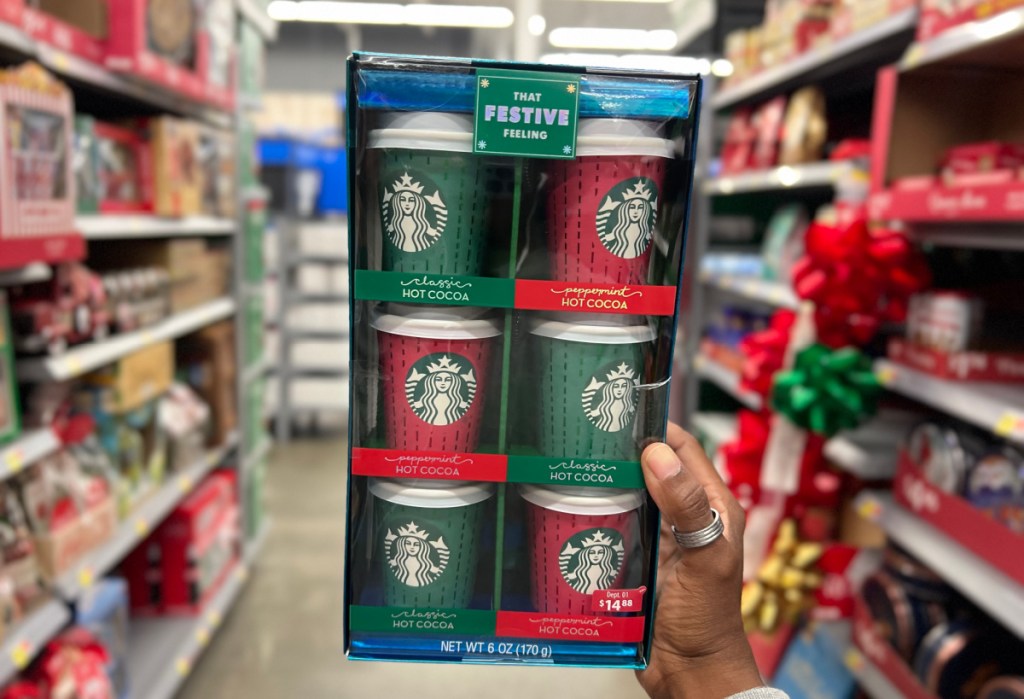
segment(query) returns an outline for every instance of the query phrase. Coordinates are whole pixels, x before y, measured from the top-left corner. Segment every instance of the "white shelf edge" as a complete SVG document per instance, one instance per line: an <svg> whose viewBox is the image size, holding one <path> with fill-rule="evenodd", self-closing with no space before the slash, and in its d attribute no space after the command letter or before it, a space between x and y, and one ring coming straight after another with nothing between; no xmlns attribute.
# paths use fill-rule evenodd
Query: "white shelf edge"
<svg viewBox="0 0 1024 699"><path fill-rule="evenodd" d="M941 379L884 359L875 361L875 372L884 387L990 431L999 436L1024 445L1024 388L994 383L961 382Z"/></svg>
<svg viewBox="0 0 1024 699"><path fill-rule="evenodd" d="M120 522L112 537L96 549L84 555L73 568L57 578L54 587L66 600L77 600L98 579L111 570L172 512L174 508L190 494L206 475L219 466L238 441L237 434L233 434L225 444L209 452L202 461L182 471L169 475L168 480L151 493L129 516Z"/></svg>
<svg viewBox="0 0 1024 699"><path fill-rule="evenodd" d="M1017 636L1024 639L1024 587L969 550L894 502L890 493L865 491L858 498L857 509L878 520L891 539L895 541L923 563L941 574L944 579Z"/></svg>
<svg viewBox="0 0 1024 699"><path fill-rule="evenodd" d="M739 275L717 274L702 272L700 277L706 284L738 296L768 305L782 308L795 309L799 307L800 300L789 286L783 283L750 276Z"/></svg>
<svg viewBox="0 0 1024 699"><path fill-rule="evenodd" d="M200 614L194 617L170 617L147 619L133 619L129 630L128 655L127 663L133 686L133 695L147 699L171 699L182 685L236 601L248 576L248 566L240 561L227 574L226 578Z"/></svg>
<svg viewBox="0 0 1024 699"><path fill-rule="evenodd" d="M0 287L27 284L49 280L52 276L52 271L49 265L39 262L35 262L19 268L3 270L0 270Z"/></svg>
<svg viewBox="0 0 1024 699"><path fill-rule="evenodd" d="M828 45L811 50L784 63L765 70L734 86L723 89L711 99L711 107L717 110L726 108L759 94L768 92L802 75L916 26L918 15L917 8L910 8Z"/></svg>
<svg viewBox="0 0 1024 699"><path fill-rule="evenodd" d="M694 367L700 376L714 383L731 395L747 407L753 410L760 410L762 403L760 395L741 390L739 386L739 375L717 362L702 354L696 357L694 361Z"/></svg>
<svg viewBox="0 0 1024 699"><path fill-rule="evenodd" d="M909 71L924 65L941 61L990 43L994 44L1008 39L1024 32L1024 8L1019 7L1007 10L987 18L965 23L948 29L928 40L911 44L898 64L901 71Z"/></svg>
<svg viewBox="0 0 1024 699"><path fill-rule="evenodd" d="M238 223L232 219L203 216L191 216L180 218L172 218L150 215L122 214L77 215L75 225L85 238L91 240L100 240L189 236L223 236L235 234Z"/></svg>
<svg viewBox="0 0 1024 699"><path fill-rule="evenodd" d="M36 657L48 641L70 623L71 617L68 607L58 599L51 598L35 609L6 633L0 650L0 685L7 684L23 668Z"/></svg>
<svg viewBox="0 0 1024 699"><path fill-rule="evenodd" d="M17 440L5 446L0 448L0 480L13 476L37 461L57 451L61 445L60 441L55 433L50 428L38 428L22 434Z"/></svg>
<svg viewBox="0 0 1024 699"><path fill-rule="evenodd" d="M60 356L18 359L16 366L16 373L21 381L60 381L72 379L108 364L157 342L175 339L230 316L235 312L235 301L226 296L172 316L153 326L134 332L114 335L103 341L73 346Z"/></svg>
<svg viewBox="0 0 1024 699"><path fill-rule="evenodd" d="M769 169L738 173L733 175L722 175L705 181L703 188L704 194L715 195L727 195L763 191L781 191L806 188L835 186L846 178L854 176L861 169L854 161L824 161L794 165L783 165Z"/></svg>
<svg viewBox="0 0 1024 699"><path fill-rule="evenodd" d="M241 14L256 27L266 40L275 40L277 36L278 25L276 21L270 18L266 10L262 8L258 5L256 0L236 0L236 5Z"/></svg>
<svg viewBox="0 0 1024 699"><path fill-rule="evenodd" d="M692 428L706 435L713 441L719 444L732 440L736 435L738 421L736 415L728 413L708 412L696 412L692 418Z"/></svg>
<svg viewBox="0 0 1024 699"><path fill-rule="evenodd" d="M894 445L888 450L873 449L840 434L829 439L825 444L824 455L844 471L864 480L888 480L894 477L897 464L897 455Z"/></svg>

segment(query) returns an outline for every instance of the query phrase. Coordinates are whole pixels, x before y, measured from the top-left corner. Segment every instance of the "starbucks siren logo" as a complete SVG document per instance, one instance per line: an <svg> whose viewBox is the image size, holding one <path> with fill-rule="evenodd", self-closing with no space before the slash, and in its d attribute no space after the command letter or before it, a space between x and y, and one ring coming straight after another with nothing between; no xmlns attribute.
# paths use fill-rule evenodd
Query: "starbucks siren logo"
<svg viewBox="0 0 1024 699"><path fill-rule="evenodd" d="M598 211L596 218L596 226L599 239L608 251L621 258L632 259L640 256L646 252L650 245L656 223L658 190L654 182L646 177L635 177L620 182L608 191Z"/></svg>
<svg viewBox="0 0 1024 699"><path fill-rule="evenodd" d="M438 188L431 179L419 172L406 170L392 181L390 185L385 184L381 202L381 210L384 229L389 241L402 251L411 252L422 251L437 242L444 232L448 218L448 211Z"/></svg>
<svg viewBox="0 0 1024 699"><path fill-rule="evenodd" d="M405 385L407 401L417 417L432 425L441 426L453 424L463 417L469 409L475 396L477 382L471 362L460 355L447 353L434 353L421 358L410 368Z"/></svg>
<svg viewBox="0 0 1024 699"><path fill-rule="evenodd" d="M398 528L397 535L389 528L385 538L385 555L389 568L399 582L410 587L425 587L439 578L446 568L450 557L450 551L440 535L432 541L428 532L419 528L415 521Z"/></svg>
<svg viewBox="0 0 1024 699"><path fill-rule="evenodd" d="M624 554L624 547L621 534L613 529L589 529L574 535L566 541L559 556L559 569L566 583L578 592L587 595L599 590L608 589L613 585L621 570Z"/></svg>
<svg viewBox="0 0 1024 699"><path fill-rule="evenodd" d="M582 406L590 422L602 431L614 433L632 427L637 402L636 389L639 384L638 373L624 361L604 366L593 376L582 394Z"/></svg>

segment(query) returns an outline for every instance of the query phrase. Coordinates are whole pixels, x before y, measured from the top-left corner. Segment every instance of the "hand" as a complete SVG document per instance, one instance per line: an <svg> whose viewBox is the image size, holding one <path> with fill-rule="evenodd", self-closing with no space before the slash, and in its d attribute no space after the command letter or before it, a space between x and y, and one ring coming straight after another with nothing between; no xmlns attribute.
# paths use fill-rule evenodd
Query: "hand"
<svg viewBox="0 0 1024 699"><path fill-rule="evenodd" d="M647 669L637 674L641 685L654 699L719 699L763 685L744 632L740 608L742 584L744 513L715 470L695 438L676 425L669 424L667 445L659 442L646 448L641 459L646 484L662 515L658 584L651 660ZM711 506L719 512L726 528L721 538L703 548L682 550L673 538L670 526L674 524L680 532L696 532L712 522Z"/></svg>

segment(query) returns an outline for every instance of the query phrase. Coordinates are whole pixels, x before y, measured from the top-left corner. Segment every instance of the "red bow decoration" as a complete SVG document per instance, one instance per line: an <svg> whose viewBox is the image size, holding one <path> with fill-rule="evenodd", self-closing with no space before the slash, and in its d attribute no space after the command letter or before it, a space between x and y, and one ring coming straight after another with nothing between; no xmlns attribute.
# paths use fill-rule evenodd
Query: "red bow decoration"
<svg viewBox="0 0 1024 699"><path fill-rule="evenodd" d="M755 504L759 499L761 466L768 438L770 426L770 414L765 412L760 413L741 409L738 413L737 435L733 441L725 444L721 447L726 479L731 490L745 508Z"/></svg>
<svg viewBox="0 0 1024 699"><path fill-rule="evenodd" d="M740 343L739 348L745 358L741 374L740 388L757 393L764 398L771 392L773 375L781 369L789 341L791 329L795 321L795 315L792 311L782 310L776 312L770 320L769 327L764 330L747 335Z"/></svg>
<svg viewBox="0 0 1024 699"><path fill-rule="evenodd" d="M884 322L903 322L906 315L909 296L924 289L930 284L931 276L924 256L898 230L869 230L865 219L861 218L844 227L830 226L816 222L808 229L805 240L805 255L793 266L792 279L797 295L816 304L815 318L819 342L835 348L847 345L862 346L871 340Z"/></svg>

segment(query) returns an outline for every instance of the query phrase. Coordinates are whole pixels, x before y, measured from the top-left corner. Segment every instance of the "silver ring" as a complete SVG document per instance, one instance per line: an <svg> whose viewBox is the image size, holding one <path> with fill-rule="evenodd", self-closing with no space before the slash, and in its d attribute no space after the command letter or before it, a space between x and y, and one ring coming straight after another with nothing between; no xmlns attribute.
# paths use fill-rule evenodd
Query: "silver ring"
<svg viewBox="0 0 1024 699"><path fill-rule="evenodd" d="M711 509L713 520L709 525L695 532L679 532L673 524L671 529L676 542L681 548L688 549L700 548L709 545L718 539L724 533L724 523L721 518L719 512L713 508Z"/></svg>

